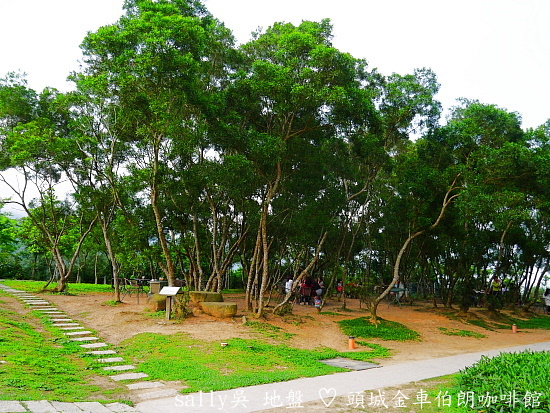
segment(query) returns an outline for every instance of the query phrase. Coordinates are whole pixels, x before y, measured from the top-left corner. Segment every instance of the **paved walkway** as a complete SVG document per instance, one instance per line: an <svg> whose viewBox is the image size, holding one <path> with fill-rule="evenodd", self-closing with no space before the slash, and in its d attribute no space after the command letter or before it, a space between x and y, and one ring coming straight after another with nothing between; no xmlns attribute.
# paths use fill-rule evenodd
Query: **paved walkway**
<svg viewBox="0 0 550 413"><path fill-rule="evenodd" d="M454 373L477 362L482 356L495 356L503 352L517 352L526 350L539 351L550 351L550 341L542 343L419 361L364 370L321 376L215 392L184 394L175 393L169 390L159 390L155 382L137 381L127 385L129 389L152 388L152 392L144 393L143 401L132 407L119 403L103 404L90 402L74 403L65 403L50 401L0 401L0 413L21 413L25 412L38 413L80 413L139 412L144 413L223 412L245 413L273 409L279 407L291 412L296 410L300 413L303 402L322 401L322 411L333 411L331 405L335 397L348 395L392 386L402 386L414 381L418 381ZM84 327L70 321L46 301L0 284L0 289L8 293L16 295L27 304L38 310L51 315L60 328L75 329L65 334L75 336L73 340L94 342L82 345L84 349L108 346L94 341L99 339L88 336L89 331L81 331ZM123 363L123 359L115 357L101 359L106 363L115 363L104 369L132 370L133 366L116 363ZM124 373L110 377L114 380L132 378L139 380L144 377L137 373ZM108 350L99 350L99 354L113 354Z"/></svg>

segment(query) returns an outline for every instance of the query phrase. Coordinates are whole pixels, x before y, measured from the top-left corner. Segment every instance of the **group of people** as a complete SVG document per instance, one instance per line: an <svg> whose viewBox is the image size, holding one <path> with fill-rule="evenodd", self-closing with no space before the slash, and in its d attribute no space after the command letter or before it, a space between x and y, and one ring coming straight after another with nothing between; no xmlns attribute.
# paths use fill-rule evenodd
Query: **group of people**
<svg viewBox="0 0 550 413"><path fill-rule="evenodd" d="M488 287L485 292L489 299L495 300L499 300L501 295L505 292L505 287L503 287L503 284L499 277L495 274L490 281ZM544 304L545 308L545 314L550 315L550 288L546 288L544 293L542 296L542 300Z"/></svg>
<svg viewBox="0 0 550 413"><path fill-rule="evenodd" d="M307 276L303 281L300 287L300 296L299 301L301 305L313 305L320 306L321 300L323 295L325 291L325 286L323 281L319 278L315 279L311 276ZM289 277L285 284L285 293L289 294L288 293L292 291L294 284L293 278Z"/></svg>

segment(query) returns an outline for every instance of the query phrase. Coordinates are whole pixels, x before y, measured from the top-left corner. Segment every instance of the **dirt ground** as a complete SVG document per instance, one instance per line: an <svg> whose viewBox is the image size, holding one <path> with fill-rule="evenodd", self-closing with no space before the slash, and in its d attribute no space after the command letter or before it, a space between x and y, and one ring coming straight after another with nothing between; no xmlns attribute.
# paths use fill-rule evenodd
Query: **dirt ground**
<svg viewBox="0 0 550 413"><path fill-rule="evenodd" d="M136 334L143 332L166 334L185 332L194 338L222 342L233 337L248 338L257 337L251 329L243 324L244 318L251 321L255 320L254 315L245 311L244 294L231 294L224 296L225 301L237 303L238 313L233 319L216 319L205 314L192 315L182 320L150 317L151 305L142 294L138 299L135 295L125 298L122 304L115 306L106 304L115 297L109 293L74 296L46 295L42 297L88 328L94 329L103 340L115 345ZM441 308L435 309L431 303L419 303L399 307L382 302L379 307L378 315L384 319L399 322L421 334L421 341L410 342L383 341L370 339L366 341L379 344L392 350L391 358L377 361L384 365L394 364L430 358L509 347L550 340L550 333L546 330L521 330L514 334L511 330L487 330L443 315L453 311ZM321 311L333 314L319 314L313 306L293 305L292 314L284 316L274 316L269 309L265 320L295 335L287 343L292 346L307 349L323 346L340 351L362 351L348 349L348 337L341 332L336 321L369 315L364 308L360 308L358 300L348 299L346 303L347 311L342 310L342 301L329 300ZM485 334L485 338L453 336L442 334L439 327L444 327L450 330L467 330ZM483 308L472 308L470 317L487 317L487 310Z"/></svg>

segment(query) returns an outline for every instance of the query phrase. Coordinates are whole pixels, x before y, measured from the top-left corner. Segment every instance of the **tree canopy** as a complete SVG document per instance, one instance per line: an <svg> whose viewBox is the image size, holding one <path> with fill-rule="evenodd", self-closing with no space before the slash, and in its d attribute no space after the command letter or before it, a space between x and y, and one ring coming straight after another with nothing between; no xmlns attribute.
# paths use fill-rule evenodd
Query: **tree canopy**
<svg viewBox="0 0 550 413"><path fill-rule="evenodd" d="M330 289L338 282L376 308L379 292L401 282L418 294L442 295L447 306L457 302L467 311L473 290L483 290L492 274L505 278L510 301L527 302L545 281L549 260L548 200L550 120L536 129L522 130L520 115L495 105L462 98L444 121L436 96L440 86L435 73L422 67L410 73L386 75L333 46L331 21L278 22L253 34L249 42L237 46L231 32L197 0L126 0L122 18L87 35L82 42L83 66L70 76L76 90L66 93L47 88L41 93L28 88L23 74L9 73L0 82L0 178L16 195L2 201L20 204L27 216L19 221L0 216L0 254L10 256L0 275L56 280L59 291L73 278L98 280L99 261L103 279L116 281L121 276L166 277L171 285L180 277L192 289L246 288L248 306L261 314L269 295L286 278L322 277ZM65 200L57 189L62 182L69 185ZM7 172L14 170L20 175L16 183Z"/></svg>

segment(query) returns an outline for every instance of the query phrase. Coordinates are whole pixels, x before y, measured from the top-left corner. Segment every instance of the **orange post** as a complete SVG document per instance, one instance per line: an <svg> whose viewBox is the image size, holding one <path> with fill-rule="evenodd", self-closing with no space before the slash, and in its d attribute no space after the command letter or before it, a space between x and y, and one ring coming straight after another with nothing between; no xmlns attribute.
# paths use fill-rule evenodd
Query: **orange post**
<svg viewBox="0 0 550 413"><path fill-rule="evenodd" d="M517 333L517 328L516 324L513 324L512 327L512 333Z"/></svg>
<svg viewBox="0 0 550 413"><path fill-rule="evenodd" d="M355 349L355 337L351 336L349 338L348 345L349 349Z"/></svg>

